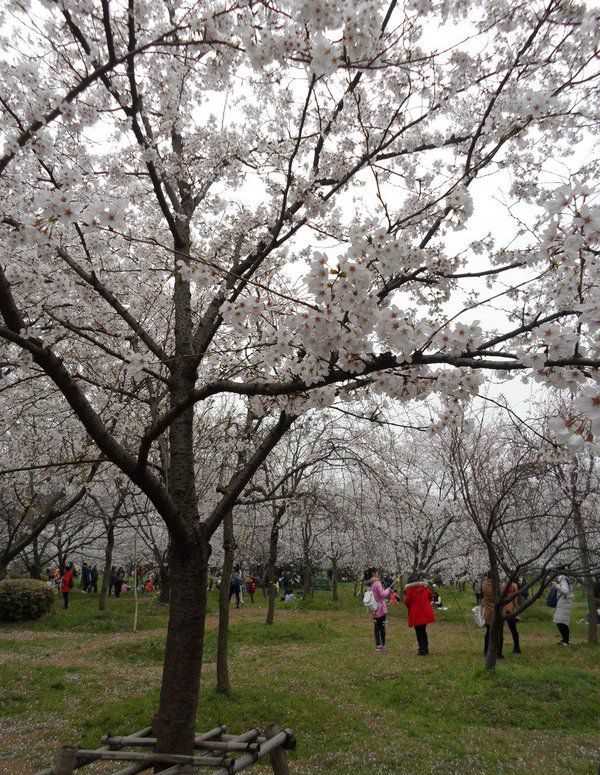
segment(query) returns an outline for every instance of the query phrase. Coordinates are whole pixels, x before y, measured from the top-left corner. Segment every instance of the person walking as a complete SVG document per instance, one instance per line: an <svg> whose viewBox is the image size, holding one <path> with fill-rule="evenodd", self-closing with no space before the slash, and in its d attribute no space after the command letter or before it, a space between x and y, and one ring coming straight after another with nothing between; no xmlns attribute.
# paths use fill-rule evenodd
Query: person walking
<svg viewBox="0 0 600 775"><path fill-rule="evenodd" d="M240 595L241 581L242 579L239 565L235 565L234 570L230 578L229 601L231 601L232 596L235 595L236 599L236 608L240 608Z"/></svg>
<svg viewBox="0 0 600 775"><path fill-rule="evenodd" d="M378 568L369 568L366 572L367 579L366 582L367 588L371 589L375 601L378 605L377 609L371 612L374 626L374 634L377 652L386 652L386 629L387 607L387 600L392 592L393 582L388 588L384 588L381 582Z"/></svg>
<svg viewBox="0 0 600 775"><path fill-rule="evenodd" d="M513 642L513 653L518 654L522 653L520 647L520 643L519 634L517 630L517 624L518 620L515 614L515 612L518 608L519 595L515 595L515 597L503 607L503 613L511 634ZM518 592L519 588L514 582L504 587L507 596L510 596Z"/></svg>
<svg viewBox="0 0 600 775"><path fill-rule="evenodd" d="M63 596L63 609L67 610L69 606L69 593L74 584L73 567L72 563L66 565L66 569L62 576L60 589Z"/></svg>
<svg viewBox="0 0 600 775"><path fill-rule="evenodd" d="M570 619L574 596L570 583L565 575L559 575L556 582L555 586L557 590L557 601L555 611L553 617L553 621L556 625L561 635L561 640L557 645L570 646Z"/></svg>
<svg viewBox="0 0 600 775"><path fill-rule="evenodd" d="M256 590L256 580L252 575L248 580L246 584L247 593L250 597L252 603L254 603L254 594Z"/></svg>
<svg viewBox="0 0 600 775"><path fill-rule="evenodd" d="M97 593L98 571L96 565L93 565L90 570L90 578L88 588L88 592L92 591Z"/></svg>
<svg viewBox="0 0 600 775"><path fill-rule="evenodd" d="M430 588L427 581L418 579L420 574L414 573L409 576L404 598L404 602L408 609L408 627L414 627L417 640L419 656L429 655L427 630L427 624L435 622L435 616L433 611L432 602L434 598L434 593Z"/></svg>
<svg viewBox="0 0 600 775"><path fill-rule="evenodd" d="M114 591L116 598L120 597L121 590L123 585L125 581L125 570L120 566L115 575L114 587Z"/></svg>
<svg viewBox="0 0 600 775"><path fill-rule="evenodd" d="M82 591L87 593L89 589L91 578L90 567L85 560L82 564L82 570L81 574L82 576L81 585Z"/></svg>

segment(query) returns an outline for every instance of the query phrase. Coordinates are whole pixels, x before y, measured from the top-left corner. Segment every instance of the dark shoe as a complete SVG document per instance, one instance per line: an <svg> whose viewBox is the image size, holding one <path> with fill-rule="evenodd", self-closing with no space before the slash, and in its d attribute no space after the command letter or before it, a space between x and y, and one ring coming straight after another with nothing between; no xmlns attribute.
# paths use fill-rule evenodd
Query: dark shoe
<svg viewBox="0 0 600 775"><path fill-rule="evenodd" d="M512 653L516 654L520 654L522 653L520 647L514 647Z"/></svg>

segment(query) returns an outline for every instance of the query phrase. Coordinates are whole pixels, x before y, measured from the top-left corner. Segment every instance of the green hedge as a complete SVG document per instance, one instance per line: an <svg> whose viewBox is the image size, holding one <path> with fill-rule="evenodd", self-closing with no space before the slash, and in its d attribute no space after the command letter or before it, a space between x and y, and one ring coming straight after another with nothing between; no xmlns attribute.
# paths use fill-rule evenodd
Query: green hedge
<svg viewBox="0 0 600 775"><path fill-rule="evenodd" d="M0 582L0 621L17 621L25 619L38 619L52 609L56 595L55 590L44 582L32 579L6 579Z"/></svg>

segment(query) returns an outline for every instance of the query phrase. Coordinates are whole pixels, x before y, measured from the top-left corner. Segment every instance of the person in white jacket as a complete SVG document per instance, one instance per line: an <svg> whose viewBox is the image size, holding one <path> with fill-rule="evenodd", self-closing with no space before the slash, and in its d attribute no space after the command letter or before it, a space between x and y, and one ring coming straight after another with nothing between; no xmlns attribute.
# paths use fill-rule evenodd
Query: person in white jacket
<svg viewBox="0 0 600 775"><path fill-rule="evenodd" d="M558 645L569 646L570 631L569 625L574 596L571 586L565 575L559 575L556 582L557 592L557 603L553 617L553 621L556 625L560 633L562 639Z"/></svg>

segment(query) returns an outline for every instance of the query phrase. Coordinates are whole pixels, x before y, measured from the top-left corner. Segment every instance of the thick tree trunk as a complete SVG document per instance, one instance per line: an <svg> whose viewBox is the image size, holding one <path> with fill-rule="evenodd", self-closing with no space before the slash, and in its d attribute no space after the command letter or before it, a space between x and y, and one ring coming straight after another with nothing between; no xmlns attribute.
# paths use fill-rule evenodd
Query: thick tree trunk
<svg viewBox="0 0 600 775"><path fill-rule="evenodd" d="M201 538L184 546L172 539L169 562L172 582L165 656L158 713L153 717L152 728L157 738L155 751L191 755L193 750L202 661L207 593L207 575L210 544Z"/></svg>
<svg viewBox="0 0 600 775"><path fill-rule="evenodd" d="M266 625L272 625L274 620L275 605L276 599L275 574L275 569L277 558L278 547L279 529L277 524L272 526L270 537L269 552L266 574L266 586L268 590L268 606L266 618Z"/></svg>
<svg viewBox="0 0 600 775"><path fill-rule="evenodd" d="M233 529L233 516L230 510L224 518L223 527L223 537L224 559L222 576L219 591L219 617L217 647L216 670L217 675L216 692L230 696L231 688L228 667L229 602L229 588L233 568L235 547Z"/></svg>
<svg viewBox="0 0 600 775"><path fill-rule="evenodd" d="M501 610L497 605L495 612L494 618L491 625L490 630L488 650L486 658L486 669L490 670L494 669L501 653L501 649L504 623L502 617Z"/></svg>
<svg viewBox="0 0 600 775"><path fill-rule="evenodd" d="M498 565L498 560L491 543L488 543L488 555L490 564L492 585L495 606L494 615L490 629L488 648L485 663L487 670L494 670L502 649L503 626L502 609L500 602L501 595L500 588L500 581Z"/></svg>
<svg viewBox="0 0 600 775"><path fill-rule="evenodd" d="M583 517L581 513L580 503L575 498L573 501L573 517L578 539L578 544L586 594L588 610L588 643L597 643L597 607L595 602L594 589L594 579L592 573L592 566Z"/></svg>
<svg viewBox="0 0 600 775"><path fill-rule="evenodd" d="M110 579L110 573L112 565L112 560L114 545L114 524L110 523L107 529L107 541L105 549L105 558L102 582L99 598L99 610L104 611L106 608L106 602Z"/></svg>
<svg viewBox="0 0 600 775"><path fill-rule="evenodd" d="M312 570L308 548L305 544L303 547L303 565L302 570L303 592L303 596L306 597L311 593L312 587Z"/></svg>
<svg viewBox="0 0 600 775"><path fill-rule="evenodd" d="M333 556L332 561L332 600L337 602L339 598L338 593L338 579L337 577L338 573L337 562L337 558Z"/></svg>

